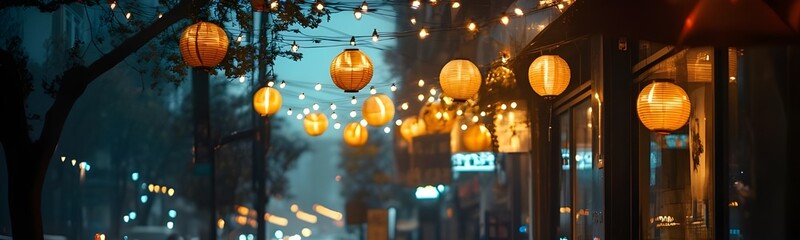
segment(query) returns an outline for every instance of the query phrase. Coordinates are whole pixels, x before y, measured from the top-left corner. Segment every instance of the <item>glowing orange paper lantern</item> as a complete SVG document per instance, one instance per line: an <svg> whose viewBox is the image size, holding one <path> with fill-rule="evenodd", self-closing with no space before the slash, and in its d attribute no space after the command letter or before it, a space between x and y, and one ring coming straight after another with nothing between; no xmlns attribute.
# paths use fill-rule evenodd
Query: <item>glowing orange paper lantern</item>
<svg viewBox="0 0 800 240"><path fill-rule="evenodd" d="M220 63L226 55L228 47L228 37L224 30L213 23L201 21L186 28L181 37L180 42L180 46L181 54L185 62L188 66L206 69L212 68Z"/></svg>
<svg viewBox="0 0 800 240"><path fill-rule="evenodd" d="M401 125L400 130L401 135L406 141L410 142L412 139L414 137L422 135L426 133L426 127L425 122L416 116L411 116L404 119Z"/></svg>
<svg viewBox="0 0 800 240"><path fill-rule="evenodd" d="M477 66L470 61L465 59L454 59L447 63L441 70L439 77L440 84L445 95L452 98L456 101L465 101L473 97L480 89L482 79L480 71Z"/></svg>
<svg viewBox="0 0 800 240"><path fill-rule="evenodd" d="M356 147L363 146L367 142L368 138L368 133L367 128L363 126L357 122L352 122L345 126L343 133L343 138L346 143L351 146Z"/></svg>
<svg viewBox="0 0 800 240"><path fill-rule="evenodd" d="M462 141L464 148L468 151L473 152L489 150L492 143L491 135L489 131L482 122L477 124L473 124L467 127L462 136Z"/></svg>
<svg viewBox="0 0 800 240"><path fill-rule="evenodd" d="M534 60L529 67L528 74L530 84L534 91L541 96L547 98L553 98L561 94L566 89L569 84L571 76L569 67L566 61L557 55L542 55Z"/></svg>
<svg viewBox="0 0 800 240"><path fill-rule="evenodd" d="M326 115L322 113L311 113L306 115L303 122L306 133L310 136L318 136L324 133L328 126L328 121Z"/></svg>
<svg viewBox="0 0 800 240"><path fill-rule="evenodd" d="M447 110L442 106L441 102L433 102L435 103L428 104L422 107L420 111L419 116L424 122L429 133L446 133L450 131L455 122L456 117L456 113L452 110Z"/></svg>
<svg viewBox="0 0 800 240"><path fill-rule="evenodd" d="M373 75L373 65L369 57L359 50L357 49L346 49L334 58L330 66L330 71L331 77L335 85L347 92L357 92L364 87L370 82Z"/></svg>
<svg viewBox="0 0 800 240"><path fill-rule="evenodd" d="M640 121L650 130L663 134L667 134L684 126L688 120L691 110L691 104L688 94L679 86L672 82L674 80L662 79L657 79L642 90L638 96L637 105L637 111Z"/></svg>
<svg viewBox="0 0 800 240"><path fill-rule="evenodd" d="M362 107L362 115L369 125L374 126L381 126L389 122L394 118L395 112L394 105L392 101L387 95L381 94L374 94L366 99Z"/></svg>
<svg viewBox="0 0 800 240"><path fill-rule="evenodd" d="M257 112L262 116L271 115L278 111L281 107L282 103L282 97L279 91L274 88L270 87L263 87L257 91L254 95L253 100L253 106L256 112Z"/></svg>

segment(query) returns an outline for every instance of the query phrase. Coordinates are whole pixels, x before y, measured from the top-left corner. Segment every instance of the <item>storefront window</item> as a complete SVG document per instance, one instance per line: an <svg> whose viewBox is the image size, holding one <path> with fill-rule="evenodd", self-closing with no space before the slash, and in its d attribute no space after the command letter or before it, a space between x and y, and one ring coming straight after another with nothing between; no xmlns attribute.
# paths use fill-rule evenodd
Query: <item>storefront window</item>
<svg viewBox="0 0 800 240"><path fill-rule="evenodd" d="M571 215L572 211L572 198L570 166L570 134L569 130L570 124L570 115L568 111L558 116L559 122L560 155L558 159L560 163L559 174L559 187L560 191L559 198L559 220L557 230L557 236L561 239L570 239L572 235Z"/></svg>
<svg viewBox="0 0 800 240"><path fill-rule="evenodd" d="M654 133L639 123L639 136L640 192L642 216L642 228L645 239L681 239L700 240L713 238L713 168L714 158L712 150L715 143L713 137L714 122L713 107L713 83L712 78L713 48L696 48L682 51L654 66L638 77L640 90L654 79L673 79L677 85L681 86L689 96L691 103L691 112L685 126L668 134Z"/></svg>

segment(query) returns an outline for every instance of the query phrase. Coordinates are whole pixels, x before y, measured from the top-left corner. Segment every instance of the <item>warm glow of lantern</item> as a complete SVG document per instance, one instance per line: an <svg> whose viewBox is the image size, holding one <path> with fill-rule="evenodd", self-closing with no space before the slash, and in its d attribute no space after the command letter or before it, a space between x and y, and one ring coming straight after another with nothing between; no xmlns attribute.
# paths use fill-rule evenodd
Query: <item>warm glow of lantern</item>
<svg viewBox="0 0 800 240"><path fill-rule="evenodd" d="M357 122L351 122L344 127L343 134L343 138L345 142L349 145L354 147L358 147L364 145L367 141L368 137L368 133L367 128L363 126Z"/></svg>
<svg viewBox="0 0 800 240"><path fill-rule="evenodd" d="M369 83L373 75L373 65L369 57L357 49L347 49L333 59L330 66L330 73L334 83L338 87L348 92L357 92Z"/></svg>
<svg viewBox="0 0 800 240"><path fill-rule="evenodd" d="M269 87L263 87L256 92L253 98L253 106L256 112L263 116L271 115L280 110L282 103L282 98L280 93L275 88Z"/></svg>
<svg viewBox="0 0 800 240"><path fill-rule="evenodd" d="M322 113L312 113L307 115L306 115L304 121L303 119L304 128L307 134L311 136L318 136L324 133L328 126L328 121L326 115Z"/></svg>
<svg viewBox="0 0 800 240"><path fill-rule="evenodd" d="M451 110L445 110L441 103L442 102L433 102L435 103L428 104L424 106L420 109L419 117L425 124L426 129L430 133L446 133L450 131L455 122L456 116L455 111Z"/></svg>
<svg viewBox="0 0 800 240"><path fill-rule="evenodd" d="M441 70L439 77L441 88L445 95L452 98L457 101L465 101L473 97L479 91L482 79L480 71L477 66L470 61L465 59L454 59L447 63Z"/></svg>
<svg viewBox="0 0 800 240"><path fill-rule="evenodd" d="M400 127L400 133L403 138L409 143L412 139L414 137L422 135L426 133L426 127L425 122L420 119L419 117L415 116L411 116L404 119Z"/></svg>
<svg viewBox="0 0 800 240"><path fill-rule="evenodd" d="M684 126L688 120L691 110L691 103L687 94L681 87L668 80L662 79L658 79L644 88L640 93L637 99L637 111L640 121L650 130L663 134L667 134Z"/></svg>
<svg viewBox="0 0 800 240"><path fill-rule="evenodd" d="M569 67L566 61L557 55L542 55L534 60L531 64L528 71L530 84L534 91L541 96L547 98L553 98L561 94L566 89L569 84L571 76Z"/></svg>
<svg viewBox="0 0 800 240"><path fill-rule="evenodd" d="M201 21L186 28L181 36L180 43L181 54L186 64L191 67L195 67L209 69L219 64L226 55L228 47L228 39L227 35L223 29L213 23Z"/></svg>
<svg viewBox="0 0 800 240"><path fill-rule="evenodd" d="M387 123L393 119L395 114L395 107L391 99L387 95L381 94L374 94L367 98L364 102L362 108L362 115L369 125L374 126L379 126L383 125Z"/></svg>
<svg viewBox="0 0 800 240"><path fill-rule="evenodd" d="M474 124L467 127L462 136L462 141L463 145L467 151L475 152L489 150L492 142L491 135L488 130L482 122L478 124Z"/></svg>

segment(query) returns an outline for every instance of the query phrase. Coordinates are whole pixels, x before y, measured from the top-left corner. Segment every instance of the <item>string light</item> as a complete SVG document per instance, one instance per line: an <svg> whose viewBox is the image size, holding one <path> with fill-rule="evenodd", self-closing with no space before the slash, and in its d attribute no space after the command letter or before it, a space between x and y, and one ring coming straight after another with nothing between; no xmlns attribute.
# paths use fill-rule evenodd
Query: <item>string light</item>
<svg viewBox="0 0 800 240"><path fill-rule="evenodd" d="M337 122L333 125L334 127L334 129L340 129L341 125L339 122Z"/></svg>
<svg viewBox="0 0 800 240"><path fill-rule="evenodd" d="M131 16L131 12L127 12L125 15L126 19L130 20Z"/></svg>
<svg viewBox="0 0 800 240"><path fill-rule="evenodd" d="M418 82L418 87L423 87L425 83L426 82L422 79L421 78Z"/></svg>
<svg viewBox="0 0 800 240"><path fill-rule="evenodd" d="M395 122L396 126L401 126L403 122L401 119L397 119Z"/></svg>
<svg viewBox="0 0 800 240"><path fill-rule="evenodd" d="M299 49L299 45L297 45L296 41L293 41L292 46L291 44L291 48L292 52L297 52Z"/></svg>
<svg viewBox="0 0 800 240"><path fill-rule="evenodd" d="M375 93L376 95L377 91L374 86L371 86L370 89L370 93L374 95Z"/></svg>
<svg viewBox="0 0 800 240"><path fill-rule="evenodd" d="M363 1L360 7L360 9L364 12L368 12L368 5L366 1Z"/></svg>
<svg viewBox="0 0 800 240"><path fill-rule="evenodd" d="M319 105L316 103L315 102L312 106L312 109L316 111L319 110Z"/></svg>
<svg viewBox="0 0 800 240"><path fill-rule="evenodd" d="M460 127L462 131L465 131L467 129L467 125L466 124L462 124Z"/></svg>
<svg viewBox="0 0 800 240"><path fill-rule="evenodd" d="M159 19L163 17L163 13L162 13L159 11L158 10L157 17Z"/></svg>
<svg viewBox="0 0 800 240"><path fill-rule="evenodd" d="M418 100L420 101L424 101L425 97L423 94L419 94L418 96Z"/></svg>
<svg viewBox="0 0 800 240"><path fill-rule="evenodd" d="M507 105L506 104L502 104L501 106L501 110L506 110L507 109Z"/></svg>
<svg viewBox="0 0 800 240"><path fill-rule="evenodd" d="M304 108L303 110L303 114L308 115L310 113L310 109L308 108Z"/></svg>
<svg viewBox="0 0 800 240"><path fill-rule="evenodd" d="M279 86L279 88L283 89L284 87L285 89L286 83L285 81L284 81L282 81Z"/></svg>
<svg viewBox="0 0 800 240"><path fill-rule="evenodd" d="M320 83L316 83L315 87L313 88L317 91L320 91L322 89L322 85Z"/></svg>
<svg viewBox="0 0 800 240"><path fill-rule="evenodd" d="M335 119L334 120L338 118L338 115L334 112L332 112L331 115L331 119Z"/></svg>
<svg viewBox="0 0 800 240"><path fill-rule="evenodd" d="M437 0L429 0L429 1L431 5L431 6L435 6L438 2Z"/></svg>
<svg viewBox="0 0 800 240"><path fill-rule="evenodd" d="M397 90L397 85L396 87L395 83L392 83L391 87L390 85L390 89L393 93L394 92Z"/></svg>
<svg viewBox="0 0 800 240"><path fill-rule="evenodd" d="M291 116L293 113L293 112L291 108L290 107L287 111L287 115Z"/></svg>
<svg viewBox="0 0 800 240"><path fill-rule="evenodd" d="M463 115L463 110L459 109L456 111L457 116L458 115L459 116Z"/></svg>
<svg viewBox="0 0 800 240"><path fill-rule="evenodd" d="M411 4L411 8L414 9L419 9L419 8L421 4L422 3L418 0L413 0Z"/></svg>
<svg viewBox="0 0 800 240"><path fill-rule="evenodd" d="M512 102L510 105L511 108L514 109L517 107L517 103L516 102Z"/></svg>
<svg viewBox="0 0 800 240"><path fill-rule="evenodd" d="M478 122L479 120L478 116L473 116L472 118L472 122Z"/></svg>
<svg viewBox="0 0 800 240"><path fill-rule="evenodd" d="M337 106L333 103L331 103L330 108L332 110L336 110Z"/></svg>
<svg viewBox="0 0 800 240"><path fill-rule="evenodd" d="M403 110L407 110L409 106L410 105L406 102L405 102L401 104L401 109Z"/></svg>
<svg viewBox="0 0 800 240"><path fill-rule="evenodd" d="M352 46L356 46L356 41L354 36L352 37L351 38L349 44Z"/></svg>
<svg viewBox="0 0 800 240"><path fill-rule="evenodd" d="M563 10L565 7L566 6L562 3L559 3L557 6L559 10Z"/></svg>
<svg viewBox="0 0 800 240"><path fill-rule="evenodd" d="M356 20L360 20L362 17L362 13L359 9L355 9L354 12L354 16Z"/></svg>
<svg viewBox="0 0 800 240"><path fill-rule="evenodd" d="M523 16L524 14L524 12L518 7L517 6L514 10L514 13L518 16Z"/></svg>
<svg viewBox="0 0 800 240"><path fill-rule="evenodd" d="M296 117L298 120L302 120L304 116L302 115L304 114L297 114Z"/></svg>
<svg viewBox="0 0 800 240"><path fill-rule="evenodd" d="M429 34L427 30L428 29L422 28L419 33L419 35L420 39L424 39L429 36Z"/></svg>
<svg viewBox="0 0 800 240"><path fill-rule="evenodd" d="M379 38L379 36L376 29L374 29L372 35L372 41L374 42L378 42Z"/></svg>
<svg viewBox="0 0 800 240"><path fill-rule="evenodd" d="M277 0L273 0L270 2L270 6L271 10L275 11L277 10L279 5L277 4L279 4Z"/></svg>
<svg viewBox="0 0 800 240"><path fill-rule="evenodd" d="M117 4L117 3L116 1L112 1L110 4L110 9L113 10L116 8Z"/></svg>
<svg viewBox="0 0 800 240"><path fill-rule="evenodd" d="M414 18L413 16L410 20L411 24L414 25L417 23L415 16Z"/></svg>
<svg viewBox="0 0 800 240"><path fill-rule="evenodd" d="M390 134L391 128L390 127L384 127L384 132L388 134L389 132Z"/></svg>
<svg viewBox="0 0 800 240"><path fill-rule="evenodd" d="M485 117L486 116L486 112L485 111L481 111L480 114L481 117Z"/></svg>
<svg viewBox="0 0 800 240"><path fill-rule="evenodd" d="M243 39L243 34L240 33L237 38L236 41L237 43L241 43Z"/></svg>
<svg viewBox="0 0 800 240"><path fill-rule="evenodd" d="M456 9L460 7L460 2L456 1L454 1L451 6L453 9Z"/></svg>
<svg viewBox="0 0 800 240"><path fill-rule="evenodd" d="M436 99L432 96L431 95L428 99L429 104L430 103L433 103L435 100Z"/></svg>
<svg viewBox="0 0 800 240"><path fill-rule="evenodd" d="M352 118L353 118L357 116L357 114L355 110L351 110L350 114L348 115Z"/></svg>
<svg viewBox="0 0 800 240"><path fill-rule="evenodd" d="M477 26L474 22L470 22L467 26L468 30L471 31L477 31Z"/></svg>
<svg viewBox="0 0 800 240"><path fill-rule="evenodd" d="M365 127L367 126L368 122L364 119L363 118L360 122L361 125Z"/></svg>
<svg viewBox="0 0 800 240"><path fill-rule="evenodd" d="M267 86L269 87L273 87L274 86L274 82L275 81L271 80L267 82Z"/></svg>
<svg viewBox="0 0 800 240"><path fill-rule="evenodd" d="M429 92L430 92L431 95L436 95L437 91L435 88L431 88Z"/></svg>
<svg viewBox="0 0 800 240"><path fill-rule="evenodd" d="M305 98L305 97L304 93L302 93L298 96L299 100L304 100Z"/></svg>
<svg viewBox="0 0 800 240"><path fill-rule="evenodd" d="M324 7L323 2L321 0L317 0L316 5L315 3L315 8L319 11L323 11Z"/></svg>
<svg viewBox="0 0 800 240"><path fill-rule="evenodd" d="M354 95L351 99L350 103L351 101L351 105L352 103L353 105L357 104L357 100Z"/></svg>
<svg viewBox="0 0 800 240"><path fill-rule="evenodd" d="M245 81L245 77L244 76L240 76L239 78L239 82L242 83L246 82Z"/></svg>
<svg viewBox="0 0 800 240"><path fill-rule="evenodd" d="M500 19L501 23L504 25L508 25L509 23L509 17L505 15L503 15Z"/></svg>

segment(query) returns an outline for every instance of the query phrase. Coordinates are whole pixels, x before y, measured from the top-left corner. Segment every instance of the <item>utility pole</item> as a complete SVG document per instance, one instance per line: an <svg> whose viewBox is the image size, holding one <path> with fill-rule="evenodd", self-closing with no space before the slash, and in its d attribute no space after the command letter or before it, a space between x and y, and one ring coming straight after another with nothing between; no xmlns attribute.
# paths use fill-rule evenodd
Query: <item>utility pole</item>
<svg viewBox="0 0 800 240"><path fill-rule="evenodd" d="M270 196L267 192L266 180L269 176L267 174L268 162L266 158L270 147L271 133L270 116L262 117L253 112L255 119L256 139L253 146L254 154L253 159L256 199L255 207L257 214L257 230L256 239L261 240L266 240L266 223L265 218L266 198ZM258 81L254 88L255 91L261 84L265 84L267 75L266 64L265 58L267 54L268 45L267 36L268 18L269 14L265 12L261 12L258 26L260 26L258 40L259 38L259 52L260 57L258 61Z"/></svg>
<svg viewBox="0 0 800 240"><path fill-rule="evenodd" d="M215 240L217 236L216 221L217 223L216 210L215 187L215 165L214 154L212 147L210 132L209 79L209 73L199 68L192 68L192 75L193 114L194 124L194 156L193 163L195 167L195 174L199 176L209 176L209 197L210 201L208 207L210 216L208 228L208 239Z"/></svg>

